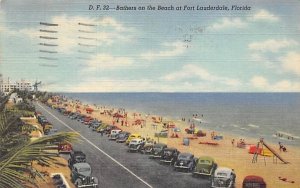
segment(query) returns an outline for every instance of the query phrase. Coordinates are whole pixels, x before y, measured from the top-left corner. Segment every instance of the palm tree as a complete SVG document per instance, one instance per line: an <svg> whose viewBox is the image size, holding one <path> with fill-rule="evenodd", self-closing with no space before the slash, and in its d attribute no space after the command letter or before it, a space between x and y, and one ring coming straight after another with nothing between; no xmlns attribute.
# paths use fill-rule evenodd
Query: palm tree
<svg viewBox="0 0 300 188"><path fill-rule="evenodd" d="M63 142L63 141L72 142L78 138L78 134L73 132L69 132L59 133L51 136L43 137L33 141L30 140L28 134L24 134L24 130L31 130L29 129L22 129L22 125L19 117L11 112L4 112L2 109L0 112L0 187L12 188L25 187L29 185L37 186L36 180L40 178L43 179L41 173L32 167L31 164L32 161L36 161L40 164L44 165L48 165L55 160L57 154L49 152L46 146L52 146L56 143Z"/></svg>

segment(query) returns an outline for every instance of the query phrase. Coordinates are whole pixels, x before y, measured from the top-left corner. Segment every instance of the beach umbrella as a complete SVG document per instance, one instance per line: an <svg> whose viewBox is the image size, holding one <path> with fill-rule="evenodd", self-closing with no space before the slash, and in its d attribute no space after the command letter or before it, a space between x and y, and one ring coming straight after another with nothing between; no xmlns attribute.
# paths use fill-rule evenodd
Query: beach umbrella
<svg viewBox="0 0 300 188"><path fill-rule="evenodd" d="M88 107L87 109L86 107L86 111L91 113L92 111L93 113L94 109Z"/></svg>
<svg viewBox="0 0 300 188"><path fill-rule="evenodd" d="M116 113L113 115L113 117L118 118L124 118L124 116L122 114Z"/></svg>

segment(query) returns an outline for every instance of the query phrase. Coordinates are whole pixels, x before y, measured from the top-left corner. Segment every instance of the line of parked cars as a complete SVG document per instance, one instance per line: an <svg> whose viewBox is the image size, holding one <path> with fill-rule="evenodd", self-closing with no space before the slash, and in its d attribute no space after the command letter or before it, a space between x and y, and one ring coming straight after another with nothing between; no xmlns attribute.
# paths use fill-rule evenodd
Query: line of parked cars
<svg viewBox="0 0 300 188"><path fill-rule="evenodd" d="M149 156L150 159L158 160L162 164L167 164L173 166L175 171L185 171L189 173L192 173L194 177L210 178L211 182L211 187L218 188L231 188L235 187L236 177L235 171L233 169L226 167L219 167L213 158L209 156L202 156L197 158L191 153L182 153L175 148L169 147L165 144L161 143L156 143L152 140L147 139L143 138L140 134L136 133L131 134L131 133L123 131L115 125L108 125L103 123L100 120L94 119L89 116L84 115L77 113L69 113L62 109L58 109L58 111L72 119L76 120L86 125L94 131L99 132L102 136L107 135L108 139L114 141L118 143L125 143L128 147L128 152L133 152L150 155ZM257 176L250 176L251 178L247 176L244 180L243 184L243 188L264 188L266 184L262 178ZM82 165L76 166L75 164L75 168L84 168Z"/></svg>
<svg viewBox="0 0 300 188"><path fill-rule="evenodd" d="M35 112L35 114L34 114L36 118L37 119L39 124L41 125L43 129L44 135L50 135L57 132L57 129L54 128L52 124L48 121L46 117L42 115L43 114L39 112Z"/></svg>
<svg viewBox="0 0 300 188"><path fill-rule="evenodd" d="M86 162L86 155L81 151L71 151L70 154L70 156L68 160L68 165L71 170L71 182L78 188L88 187L93 188L97 188L98 186L98 180L97 178L92 176L91 173L92 173L92 169L89 163Z"/></svg>
<svg viewBox="0 0 300 188"><path fill-rule="evenodd" d="M191 153L182 153L175 148L169 147L165 144L161 143L156 143L147 141L136 134L132 134L137 138L132 139L128 139L129 142L128 147L128 152L139 152L143 154L148 154L150 159L158 160L161 164L165 164L172 165L175 171L183 171L192 173L194 177L208 177L211 181L211 187L219 187L217 188L225 187L231 188L235 186L236 175L233 169L225 167L218 167L216 163L212 157L206 156L202 156L197 158Z"/></svg>

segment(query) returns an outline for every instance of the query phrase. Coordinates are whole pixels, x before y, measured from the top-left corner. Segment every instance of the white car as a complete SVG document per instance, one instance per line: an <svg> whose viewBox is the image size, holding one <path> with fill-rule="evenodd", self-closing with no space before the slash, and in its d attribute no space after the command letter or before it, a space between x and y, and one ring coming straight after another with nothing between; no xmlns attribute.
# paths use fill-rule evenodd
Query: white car
<svg viewBox="0 0 300 188"><path fill-rule="evenodd" d="M121 131L122 130L115 129L113 130L111 130L111 131L108 137L109 137L109 140L116 140L117 136Z"/></svg>
<svg viewBox="0 0 300 188"><path fill-rule="evenodd" d="M236 175L233 169L225 167L220 167L216 169L212 180L212 186L210 187L217 188L232 188L236 185L235 184Z"/></svg>
<svg viewBox="0 0 300 188"><path fill-rule="evenodd" d="M132 139L130 142L128 147L130 148L128 150L129 152L134 151L139 151L143 146L145 142L144 141L144 140L138 138L136 139Z"/></svg>

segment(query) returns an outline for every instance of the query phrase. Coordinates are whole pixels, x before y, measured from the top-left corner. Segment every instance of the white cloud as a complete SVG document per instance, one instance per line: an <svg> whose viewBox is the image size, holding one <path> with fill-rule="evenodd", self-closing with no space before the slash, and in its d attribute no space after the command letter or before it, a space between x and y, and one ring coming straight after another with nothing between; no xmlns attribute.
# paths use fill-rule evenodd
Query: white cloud
<svg viewBox="0 0 300 188"><path fill-rule="evenodd" d="M266 10L263 9L259 11L255 14L253 16L251 19L255 21L268 21L275 22L279 20L279 17L278 17Z"/></svg>
<svg viewBox="0 0 300 188"><path fill-rule="evenodd" d="M87 62L87 66L85 70L89 70L100 69L104 68L107 69L107 68L112 69L118 67L130 66L133 64L133 60L131 58L125 57L119 57L113 56L109 54L99 54L92 56L90 60L88 61Z"/></svg>
<svg viewBox="0 0 300 188"><path fill-rule="evenodd" d="M163 84L155 82L152 80L146 79L142 79L136 80L138 79L131 80L127 79L109 78L90 78L90 79L80 83L76 85L76 84L70 87L64 89L70 92L83 92L81 91L88 92L137 92L156 91L166 91L162 85Z"/></svg>
<svg viewBox="0 0 300 188"><path fill-rule="evenodd" d="M64 85L67 87L61 88L65 91L72 92L137 92L144 92L148 91L157 92L175 92L184 91L188 92L205 91L238 91L240 85L241 85L239 81L234 79L222 77L215 76L210 73L204 69L194 65L187 65L183 71L188 74L180 74L179 71L171 74L164 77L151 79L139 78L130 79L116 76L117 77L99 77L91 74L79 83L75 83L71 85ZM104 58L110 60L116 59L109 56ZM191 78L189 81L184 78ZM99 66L92 64L97 67ZM190 77L189 74L193 75ZM115 60L117 62L119 60Z"/></svg>
<svg viewBox="0 0 300 188"><path fill-rule="evenodd" d="M299 44L295 41L290 39L274 40L276 39L271 39L267 40L258 42L253 42L248 45L248 47L249 49L254 51L269 52L277 52L282 49L284 48L293 47L291 46L296 46Z"/></svg>
<svg viewBox="0 0 300 188"><path fill-rule="evenodd" d="M163 78L168 81L180 80L187 79L195 77L197 77L203 80L210 81L214 81L216 78L213 76L206 70L198 66L190 64L189 64L182 66L182 70L173 72L173 73L168 74L165 76Z"/></svg>
<svg viewBox="0 0 300 188"><path fill-rule="evenodd" d="M268 21L275 22L279 20L279 17L278 17L266 10L262 9L252 16L247 19L236 17L229 18L229 17L222 18L222 19L208 27L208 30L218 31L219 30L231 28L237 28L239 29L244 28L248 26L250 21Z"/></svg>
<svg viewBox="0 0 300 188"><path fill-rule="evenodd" d="M182 70L171 73L163 77L163 80L170 81L179 81L187 79L194 79L197 81L201 80L209 82L217 83L229 86L236 87L240 85L241 84L240 81L235 79L217 76L210 73L210 72L203 68L202 67L190 64L189 64L182 66Z"/></svg>
<svg viewBox="0 0 300 188"><path fill-rule="evenodd" d="M221 22L215 23L208 28L210 30L219 30L229 28L243 28L247 26L247 22L246 22L240 18L225 18L227 17L221 19L223 20L219 21Z"/></svg>
<svg viewBox="0 0 300 188"><path fill-rule="evenodd" d="M282 68L286 71L291 72L295 74L300 76L300 53L293 52L289 52L287 55L281 58L280 59L282 64Z"/></svg>
<svg viewBox="0 0 300 188"><path fill-rule="evenodd" d="M259 89L263 91L282 92L299 92L300 90L300 83L298 82L294 82L287 80L281 80L277 82L271 83L264 77L262 76L254 76L250 81L251 85L255 88Z"/></svg>
<svg viewBox="0 0 300 188"><path fill-rule="evenodd" d="M175 86L173 82L167 82L162 80L140 79L134 79L108 78L110 77L102 78L94 78L90 77L89 80L85 80L77 84L76 83L68 85L64 85L64 87L59 87L57 86L53 87L54 91L80 92L150 92L148 91L155 92L179 92L186 91L184 92L215 91L229 91L227 87L219 88L221 87L216 87L210 83L206 82L205 83L201 82L190 82L186 81L181 83L176 82Z"/></svg>
<svg viewBox="0 0 300 188"><path fill-rule="evenodd" d="M114 18L110 17L104 17L102 20L98 21L98 24L100 24L100 26L107 27L112 27L116 30L120 32L128 31L132 31L133 30L129 28L125 28L121 23L117 22Z"/></svg>
<svg viewBox="0 0 300 188"><path fill-rule="evenodd" d="M149 61L162 58L172 57L177 56L183 54L186 50L185 43L178 41L174 41L176 42L168 43L163 43L162 46L168 49L166 49L156 52L151 51L141 54L141 58Z"/></svg>
<svg viewBox="0 0 300 188"><path fill-rule="evenodd" d="M269 85L268 81L265 77L261 76L255 76L251 79L250 83L251 81L251 83L255 88L259 88L263 89L267 87L269 87Z"/></svg>

